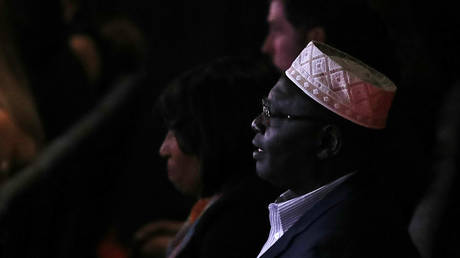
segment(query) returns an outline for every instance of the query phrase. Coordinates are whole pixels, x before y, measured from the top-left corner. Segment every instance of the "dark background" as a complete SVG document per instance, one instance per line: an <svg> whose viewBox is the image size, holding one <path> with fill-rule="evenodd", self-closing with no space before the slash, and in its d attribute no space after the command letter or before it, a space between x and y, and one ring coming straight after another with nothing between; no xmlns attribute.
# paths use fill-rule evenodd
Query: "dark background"
<svg viewBox="0 0 460 258"><path fill-rule="evenodd" d="M241 55L264 58L259 52L267 30L265 19L268 7L267 0L175 1L117 0L81 1L82 11L78 14L76 23L71 26L60 23L59 1L38 1L18 0L11 3L8 13L11 17L22 59L30 77L32 90L51 128L48 134L50 146L78 121L92 112L100 112L98 106L112 89L119 85L119 74L106 74L106 91L94 93L94 89L80 86L87 82L77 80L76 64L60 65L68 55L64 41L72 33L82 33L97 37L99 26L108 20L119 18L129 19L140 29L145 40L145 51L141 66L124 74L132 84L128 84L132 89L83 139L73 142L69 150L49 165L45 176L15 198L10 206L5 220L9 229L6 244L10 244L6 257L96 257L98 242L114 232L118 242L128 248L132 243L132 235L143 224L158 219L184 219L193 201L180 196L166 179L165 164L157 155L165 130L159 117L153 110L155 99L163 87L175 76L195 65L226 55ZM394 145L396 155L405 155L406 160L417 163L413 168L430 167L435 160L432 153L436 146L436 133L438 113L445 97L456 80L458 49L456 39L458 20L450 3L443 0L434 2L371 0L371 4L379 11L386 22L396 48L402 79L397 85L398 91L392 115L404 120L408 127L399 128L400 145ZM419 186L414 186L413 198L419 196L421 190L431 179L433 172L429 169L413 177L409 164L396 173L403 173ZM132 74L142 74L141 80L133 79ZM108 62L116 63L116 58Z"/></svg>

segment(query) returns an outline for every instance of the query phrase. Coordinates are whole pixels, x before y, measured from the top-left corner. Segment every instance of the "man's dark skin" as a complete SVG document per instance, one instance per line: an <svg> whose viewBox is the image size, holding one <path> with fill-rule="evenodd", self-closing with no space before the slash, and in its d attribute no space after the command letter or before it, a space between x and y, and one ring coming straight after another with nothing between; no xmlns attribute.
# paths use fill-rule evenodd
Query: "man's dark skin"
<svg viewBox="0 0 460 258"><path fill-rule="evenodd" d="M252 143L258 148L254 153L258 176L281 188L289 189L298 194L305 194L349 172L342 167L338 171L335 163L341 160L336 158L333 162L325 162L325 160L335 158L340 152L343 139L340 129L334 122L334 115L329 114L330 112L316 103L304 94L285 77L281 77L269 94L267 100L272 117L268 119L261 114L253 121L252 126L257 133ZM312 118L298 119L282 118L281 115L292 115Z"/></svg>
<svg viewBox="0 0 460 258"><path fill-rule="evenodd" d="M330 183L345 175L350 176L311 208L303 213L296 223L283 234L260 258L282 257L335 258L339 257L356 258L419 257L410 240L405 227L398 216L398 210L387 194L392 190L379 185L377 178L382 172L371 167L372 149L379 145L371 140L378 131L353 124L323 107L308 96L286 77L282 77L271 90L264 104L263 112L253 121L252 126L257 133L252 142L256 148L253 154L256 164L257 173L260 177L281 188L290 190L299 196L304 195Z"/></svg>

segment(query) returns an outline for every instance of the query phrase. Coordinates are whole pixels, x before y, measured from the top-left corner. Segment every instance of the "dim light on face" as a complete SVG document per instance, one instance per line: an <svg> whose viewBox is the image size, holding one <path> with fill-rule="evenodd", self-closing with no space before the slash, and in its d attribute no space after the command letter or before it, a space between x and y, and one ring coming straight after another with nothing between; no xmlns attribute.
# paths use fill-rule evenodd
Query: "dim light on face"
<svg viewBox="0 0 460 258"><path fill-rule="evenodd" d="M176 137L173 131L169 130L160 148L159 152L161 156L167 159L167 163L168 177L177 190L187 195L196 196L200 196L201 187L200 164L199 158L195 155L185 153L181 150Z"/></svg>
<svg viewBox="0 0 460 258"><path fill-rule="evenodd" d="M273 0L270 5L269 13L267 19L269 30L263 45L262 48L262 52L270 56L274 65L282 71L284 71L289 68L292 63L304 47L304 40L300 32L294 28L294 27L286 18L283 4L281 0Z"/></svg>

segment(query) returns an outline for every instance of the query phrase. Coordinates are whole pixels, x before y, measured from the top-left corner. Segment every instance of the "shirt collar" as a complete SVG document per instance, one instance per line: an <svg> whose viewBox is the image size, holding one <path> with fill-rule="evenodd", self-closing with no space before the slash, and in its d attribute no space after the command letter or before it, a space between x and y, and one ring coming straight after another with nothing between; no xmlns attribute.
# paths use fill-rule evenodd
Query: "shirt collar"
<svg viewBox="0 0 460 258"><path fill-rule="evenodd" d="M276 209L279 214L279 218L283 231L286 232L305 212L309 210L318 202L322 199L330 192L347 179L354 174L354 172L343 176L337 179L306 194L300 196L293 192L294 191L289 190L280 195L280 196L273 204L273 208Z"/></svg>

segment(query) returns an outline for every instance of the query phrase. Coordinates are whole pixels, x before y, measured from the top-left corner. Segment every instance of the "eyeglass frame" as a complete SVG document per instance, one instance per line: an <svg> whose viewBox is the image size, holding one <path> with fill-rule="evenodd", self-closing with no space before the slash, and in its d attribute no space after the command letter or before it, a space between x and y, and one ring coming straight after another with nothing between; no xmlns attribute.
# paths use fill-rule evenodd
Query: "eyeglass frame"
<svg viewBox="0 0 460 258"><path fill-rule="evenodd" d="M306 115L302 115L282 114L274 114L270 111L270 107L268 104L268 99L266 98L262 98L262 111L261 115L264 121L269 121L270 118L274 118L292 120L307 120L315 122L327 122L323 119L317 117Z"/></svg>

